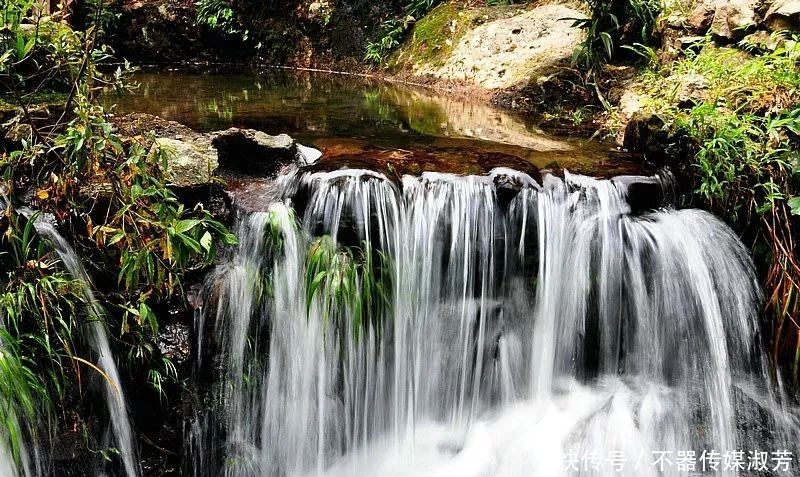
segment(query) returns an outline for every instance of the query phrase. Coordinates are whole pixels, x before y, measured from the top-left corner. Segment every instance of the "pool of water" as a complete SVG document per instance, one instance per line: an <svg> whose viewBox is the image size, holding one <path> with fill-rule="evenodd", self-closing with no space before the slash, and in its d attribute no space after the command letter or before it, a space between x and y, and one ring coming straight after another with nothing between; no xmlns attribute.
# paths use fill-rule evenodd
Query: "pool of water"
<svg viewBox="0 0 800 477"><path fill-rule="evenodd" d="M433 155L451 163L460 157L473 158L496 154L518 158L539 168L550 167L566 168L578 172L606 175L642 172L642 165L609 158L612 145L582 138L553 136L545 133L523 117L492 106L482 99L433 91L429 89L357 76L270 69L260 72L195 73L182 71L147 71L136 74L134 78L139 86L133 93L123 96L109 95L105 98L107 105L116 104L115 113L145 112L182 123L201 131L224 129L233 126L257 129L271 134L288 133L303 143L316 146L329 155L345 155L396 152L405 155L421 155L423 163ZM456 172L473 172L472 168L455 168Z"/></svg>

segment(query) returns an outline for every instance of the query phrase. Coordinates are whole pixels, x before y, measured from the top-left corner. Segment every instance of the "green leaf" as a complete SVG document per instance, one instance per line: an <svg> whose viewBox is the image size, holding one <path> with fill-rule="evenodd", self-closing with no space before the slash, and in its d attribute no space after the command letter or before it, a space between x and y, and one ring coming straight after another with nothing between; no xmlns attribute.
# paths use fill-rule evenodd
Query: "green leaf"
<svg viewBox="0 0 800 477"><path fill-rule="evenodd" d="M125 237L125 233L122 231L120 231L114 235L109 241L107 244L109 246L113 245L117 243Z"/></svg>
<svg viewBox="0 0 800 477"><path fill-rule="evenodd" d="M185 220L181 220L176 224L175 229L177 233L183 233L189 231L200 223L200 221L195 219L189 219Z"/></svg>
<svg viewBox="0 0 800 477"><path fill-rule="evenodd" d="M200 243L201 247L207 251L209 251L211 247L213 241L210 232L206 231L200 239Z"/></svg>
<svg viewBox="0 0 800 477"><path fill-rule="evenodd" d="M793 197L788 200L787 203L789 205L791 212L792 215L800 215L800 196L796 197Z"/></svg>

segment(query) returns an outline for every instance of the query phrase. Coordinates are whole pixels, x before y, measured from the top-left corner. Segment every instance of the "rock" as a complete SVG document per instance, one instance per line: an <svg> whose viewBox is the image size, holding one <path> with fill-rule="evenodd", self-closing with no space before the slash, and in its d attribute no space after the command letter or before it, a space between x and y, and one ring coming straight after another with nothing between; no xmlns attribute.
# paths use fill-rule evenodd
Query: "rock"
<svg viewBox="0 0 800 477"><path fill-rule="evenodd" d="M614 183L620 184L627 192L627 201L632 214L641 214L669 205L669 198L666 192L663 180L658 176L617 176L611 179Z"/></svg>
<svg viewBox="0 0 800 477"><path fill-rule="evenodd" d="M621 123L627 125L635 114L641 111L643 103L643 99L641 95L633 89L629 87L623 92L619 101L618 108ZM615 140L618 146L624 146L624 143L626 128L620 128L620 130L617 134Z"/></svg>
<svg viewBox="0 0 800 477"><path fill-rule="evenodd" d="M197 24L197 8L193 2L153 0L119 0L117 4L115 21L109 25L108 39L116 54L139 64L163 64L192 63L206 61L232 60L236 55L244 54L247 50L219 31ZM220 55L220 50L226 51L224 55Z"/></svg>
<svg viewBox="0 0 800 477"><path fill-rule="evenodd" d="M217 153L207 135L196 132L186 126L176 122L167 120L154 115L142 113L133 113L111 119L119 134L130 137L152 135L157 137L151 153L155 152L155 147L165 148L169 151L167 175L170 185L181 188L195 188L211 184L218 166L218 160Z"/></svg>
<svg viewBox="0 0 800 477"><path fill-rule="evenodd" d="M241 172L271 176L275 175L285 166L298 162L298 147L294 139L285 134L273 136L260 131L248 129L231 128L227 130L213 133L212 143L219 153L220 162L224 167Z"/></svg>
<svg viewBox="0 0 800 477"><path fill-rule="evenodd" d="M689 50L694 48L698 50L705 40L705 37L701 36L683 36L676 39L676 47L683 51Z"/></svg>
<svg viewBox="0 0 800 477"><path fill-rule="evenodd" d="M9 125L5 133L5 139L12 142L17 143L24 141L32 142L33 136L33 129L31 125L26 123L16 122L16 123Z"/></svg>
<svg viewBox="0 0 800 477"><path fill-rule="evenodd" d="M706 3L699 2L689 14L686 20L686 24L690 29L696 33L705 33L711 25L715 12L714 7Z"/></svg>
<svg viewBox="0 0 800 477"><path fill-rule="evenodd" d="M551 72L558 66L568 63L575 49L584 38L584 31L573 24L574 18L585 18L585 14L562 5L544 5L514 16L500 19L482 25L464 35L445 62L443 66L430 72L439 78L470 81L488 89L498 89L526 85Z"/></svg>
<svg viewBox="0 0 800 477"><path fill-rule="evenodd" d="M707 98L708 83L705 77L696 73L689 73L681 75L668 77L667 82L678 85L676 96L676 100L679 107L688 107L692 105L703 101Z"/></svg>
<svg viewBox="0 0 800 477"><path fill-rule="evenodd" d="M317 149L299 144L297 144L298 152L300 157L305 164L312 164L316 162L322 155L321 151Z"/></svg>
<svg viewBox="0 0 800 477"><path fill-rule="evenodd" d="M218 167L218 157L216 152L208 141L192 142L170 138L157 138L151 152L154 152L156 147L167 151L168 159L167 177L170 185L183 188L192 188L210 184Z"/></svg>
<svg viewBox="0 0 800 477"><path fill-rule="evenodd" d="M646 158L660 162L664 155L669 136L665 122L660 116L639 111L633 115L631 119L626 126L624 134L623 147L631 152L640 153L644 154Z"/></svg>
<svg viewBox="0 0 800 477"><path fill-rule="evenodd" d="M757 1L753 0L736 0L728 2L719 2L714 12L714 16L710 28L711 34L717 39L723 41L735 41L739 40L745 36L749 30L755 27L757 23L756 7Z"/></svg>
<svg viewBox="0 0 800 477"><path fill-rule="evenodd" d="M760 30L744 37L740 44L750 51L754 49L761 52L775 51L784 39L774 37L767 32L762 30Z"/></svg>
<svg viewBox="0 0 800 477"><path fill-rule="evenodd" d="M790 30L800 30L800 0L775 0L765 15L764 23L771 31Z"/></svg>
<svg viewBox="0 0 800 477"><path fill-rule="evenodd" d="M158 348L163 356L170 359L177 365L182 365L186 363L190 356L190 329L189 325L182 323L168 323L159 331L158 340Z"/></svg>

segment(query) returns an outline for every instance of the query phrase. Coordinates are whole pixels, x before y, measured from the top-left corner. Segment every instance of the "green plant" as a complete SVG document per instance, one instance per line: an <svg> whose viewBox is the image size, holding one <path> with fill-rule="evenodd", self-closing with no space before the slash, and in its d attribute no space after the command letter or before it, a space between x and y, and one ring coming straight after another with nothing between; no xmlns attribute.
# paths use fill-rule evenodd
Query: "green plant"
<svg viewBox="0 0 800 477"><path fill-rule="evenodd" d="M230 2L226 0L199 0L196 4L197 10L196 23L207 27L213 30L218 30L226 34L238 36L247 41L249 34L248 30L241 28L236 18L236 15Z"/></svg>
<svg viewBox="0 0 800 477"><path fill-rule="evenodd" d="M596 72L600 65L616 60L621 48L639 50L650 42L651 33L658 15L662 8L661 0L586 0L591 15L586 18L571 18L573 25L586 30L585 39L573 54L573 63L584 70Z"/></svg>
<svg viewBox="0 0 800 477"><path fill-rule="evenodd" d="M664 118L672 132L690 138L695 193L700 202L733 225L754 236L755 246L770 251L764 265L764 285L766 292L766 313L770 317L771 349L775 363L782 363L796 385L800 383L800 252L796 241L800 228L796 214L800 189L800 164L797 159L800 139L800 45L796 37L779 32L771 39L780 45L770 52L748 48L749 53L733 48L718 48L710 41L703 42L675 62L660 69L655 66L643 74L647 107ZM685 78L701 86L686 98Z"/></svg>
<svg viewBox="0 0 800 477"><path fill-rule="evenodd" d="M390 302L390 275L385 266L386 257L379 253L381 264L374 261L374 253L367 243L356 253L345 247L340 247L328 236L323 236L312 243L309 249L306 267L306 295L307 313L310 313L315 297L319 299L324 326L328 327L331 321L340 332L346 329L357 339L366 327L381 333L384 311Z"/></svg>
<svg viewBox="0 0 800 477"><path fill-rule="evenodd" d="M48 243L39 237L33 225L37 215L25 220L9 207L1 211L4 219L0 221L0 264L5 271L0 277L0 397L0 420L7 435L0 438L8 439L16 460L20 460L20 450L24 441L36 438L41 424L47 426L53 418L54 406L63 396L68 377L80 376L77 366L85 361L77 355L75 340L82 317L82 301L79 285L65 273Z"/></svg>
<svg viewBox="0 0 800 477"><path fill-rule="evenodd" d="M374 42L369 42L366 47L366 51L364 60L376 64L382 63L386 56L401 43L411 25L439 4L442 0L412 0L410 3L406 4L403 10L403 14L401 18L393 18L385 21L382 25L383 32L378 40Z"/></svg>
<svg viewBox="0 0 800 477"><path fill-rule="evenodd" d="M102 317L86 316L81 290L62 269L57 258L32 229L31 221L19 220L9 207L0 224L5 239L0 245L0 314L4 315L9 353L18 351L21 364L46 392L33 396L38 413L50 401L55 408L63 407L64 394L80 388L81 366L100 372L77 348L85 320L100 320L118 339L113 341L114 352L129 357L130 367L144 367L146 380L160 392L166 379L175 379L175 367L160 356L155 340L160 322L156 305L182 301L183 276L210 264L219 246L236 243L236 238L200 205L187 209L168 185L170 151L160 148L153 137L122 137L96 99L101 88L126 89L128 64L109 72L101 66L112 58L110 49L98 44L98 28L91 24L86 31L75 31L55 17L33 17L29 2L15 0L0 7L5 28L0 35L4 48L0 60L0 92L20 108L15 123L32 131L17 147L0 152L0 174L3 194L15 198L20 190L32 189L34 206L51 214L73 246L97 265L98 298L109 312ZM34 121L30 113L34 100L53 91L61 92L54 117ZM48 413L40 412L39 420L49 419Z"/></svg>

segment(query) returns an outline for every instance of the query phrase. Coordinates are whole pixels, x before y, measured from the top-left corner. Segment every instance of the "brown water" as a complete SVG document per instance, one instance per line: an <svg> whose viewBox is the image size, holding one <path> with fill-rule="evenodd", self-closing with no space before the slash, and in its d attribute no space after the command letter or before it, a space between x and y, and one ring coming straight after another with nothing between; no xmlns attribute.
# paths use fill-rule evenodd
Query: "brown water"
<svg viewBox="0 0 800 477"><path fill-rule="evenodd" d="M353 76L280 70L267 70L259 73L196 73L167 71L138 73L135 77L140 86L133 94L120 97L108 96L107 103L116 103L116 113L143 112L180 122L200 131L224 129L233 126L257 129L271 134L288 133L303 143L321 148L328 156L371 157L379 151L384 156L391 153L409 161L411 172L433 168L441 169L440 165L428 167L430 156L460 167L450 168L461 173L481 172L499 156L498 165L512 165L519 159L537 168L556 167L589 174L606 175L641 172L641 165L608 159L611 145L583 139L547 135L525 119L479 100L461 97L454 97L422 88Z"/></svg>

